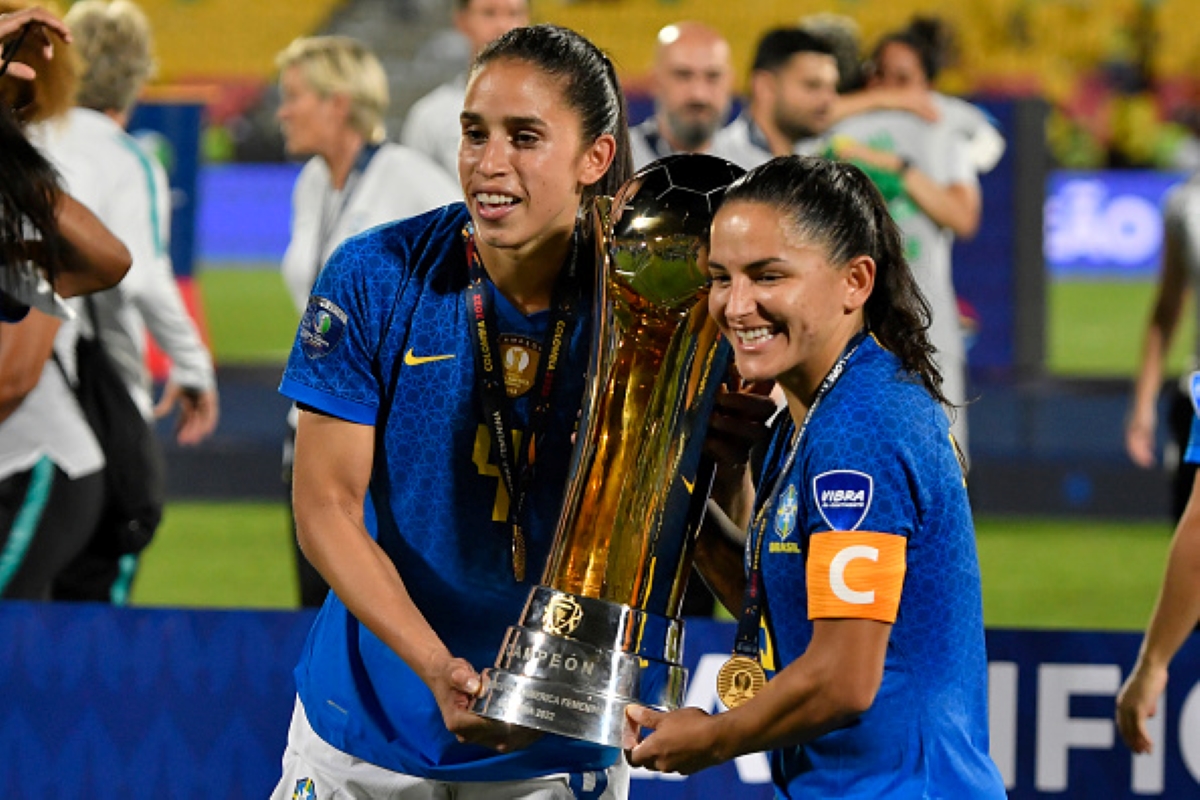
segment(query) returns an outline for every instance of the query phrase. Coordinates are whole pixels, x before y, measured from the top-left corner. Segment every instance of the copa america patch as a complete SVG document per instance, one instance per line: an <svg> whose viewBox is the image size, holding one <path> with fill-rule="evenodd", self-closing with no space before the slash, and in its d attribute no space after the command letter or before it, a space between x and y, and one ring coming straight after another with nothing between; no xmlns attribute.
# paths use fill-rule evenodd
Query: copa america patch
<svg viewBox="0 0 1200 800"><path fill-rule="evenodd" d="M1189 396L1195 413L1200 417L1200 370L1188 376L1188 384Z"/></svg>
<svg viewBox="0 0 1200 800"><path fill-rule="evenodd" d="M835 470L816 476L813 480L813 493L818 510L831 529L837 531L851 531L856 529L865 518L871 504L873 492L873 477L862 472L847 470Z"/></svg>
<svg viewBox="0 0 1200 800"><path fill-rule="evenodd" d="M779 502L775 515L774 526L775 531L780 538L786 540L795 531L798 506L796 489L794 485L789 485Z"/></svg>
<svg viewBox="0 0 1200 800"><path fill-rule="evenodd" d="M299 335L303 351L307 357L314 359L321 358L330 353L340 342L346 329L348 317L346 313L330 300L316 296L310 296L305 313L300 325Z"/></svg>

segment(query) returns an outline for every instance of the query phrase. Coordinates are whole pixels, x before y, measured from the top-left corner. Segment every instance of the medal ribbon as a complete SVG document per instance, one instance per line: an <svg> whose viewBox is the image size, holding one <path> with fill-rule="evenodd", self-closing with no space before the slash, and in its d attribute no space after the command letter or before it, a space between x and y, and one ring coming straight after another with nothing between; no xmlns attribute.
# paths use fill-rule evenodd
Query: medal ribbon
<svg viewBox="0 0 1200 800"><path fill-rule="evenodd" d="M751 528L751 535L747 542L749 568L741 615L738 624L734 649L735 656L742 656L753 659L757 663L759 656L759 631L762 617L763 581L761 562L762 544L766 535L767 521L778 502L779 496L799 451L803 436L819 404L832 389L844 373L848 362L868 335L865 327L852 337L839 359L823 379L793 441L785 463L777 475L769 498L760 508Z"/></svg>
<svg viewBox="0 0 1200 800"><path fill-rule="evenodd" d="M579 301L577 269L578 232L574 233L570 258L556 281L552 296L550 319L543 341L524 445L514 458L512 450L511 403L506 391L499 342L499 329L488 277L474 239L473 225L468 224L463 230L469 274L467 297L472 313L472 336L481 400L500 474L510 498L508 520L512 533L512 553L514 577L518 582L525 579L526 548L522 525L523 512L536 460L538 442L547 425L557 369L569 344Z"/></svg>

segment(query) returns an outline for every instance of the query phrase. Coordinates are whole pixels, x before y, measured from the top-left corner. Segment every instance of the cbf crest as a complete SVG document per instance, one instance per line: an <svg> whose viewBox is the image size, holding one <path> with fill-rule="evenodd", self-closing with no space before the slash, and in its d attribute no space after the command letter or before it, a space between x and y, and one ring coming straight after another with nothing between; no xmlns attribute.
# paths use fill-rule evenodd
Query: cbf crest
<svg viewBox="0 0 1200 800"><path fill-rule="evenodd" d="M787 540L796 529L796 518L798 509L797 492L794 485L789 485L780 500L775 513L774 529L780 539Z"/></svg>
<svg viewBox="0 0 1200 800"><path fill-rule="evenodd" d="M819 513L833 531L855 531L865 518L872 502L873 490L873 478L865 473L849 470L835 470L816 476L813 480L813 493Z"/></svg>

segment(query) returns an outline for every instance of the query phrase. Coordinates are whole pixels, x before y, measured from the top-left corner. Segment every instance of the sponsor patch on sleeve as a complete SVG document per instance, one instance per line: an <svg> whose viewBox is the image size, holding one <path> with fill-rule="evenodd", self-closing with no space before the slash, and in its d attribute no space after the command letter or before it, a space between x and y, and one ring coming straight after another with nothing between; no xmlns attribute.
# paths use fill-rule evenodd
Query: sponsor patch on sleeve
<svg viewBox="0 0 1200 800"><path fill-rule="evenodd" d="M833 531L811 535L806 570L810 619L854 618L894 623L897 615L906 568L906 538L900 535L860 531Z"/></svg>
<svg viewBox="0 0 1200 800"><path fill-rule="evenodd" d="M348 318L347 314L332 301L316 296L310 296L300 327L299 334L303 351L308 358L319 359L329 354L340 342L345 332Z"/></svg>
<svg viewBox="0 0 1200 800"><path fill-rule="evenodd" d="M865 473L849 470L835 470L820 474L813 479L813 495L819 512L827 524L835 531L853 531L864 521L871 504L873 491L873 478Z"/></svg>

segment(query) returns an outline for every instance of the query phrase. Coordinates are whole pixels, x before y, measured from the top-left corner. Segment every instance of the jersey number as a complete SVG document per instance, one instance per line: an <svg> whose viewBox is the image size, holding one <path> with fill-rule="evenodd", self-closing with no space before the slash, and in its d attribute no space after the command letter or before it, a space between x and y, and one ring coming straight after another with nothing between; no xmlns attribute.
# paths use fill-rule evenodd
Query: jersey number
<svg viewBox="0 0 1200 800"><path fill-rule="evenodd" d="M507 523L510 499L498 465L491 461L493 443L489 428L482 424L478 426L473 449L473 462L476 466L480 475L495 478L497 485L493 506L493 521ZM521 446L522 431L516 429L513 433L513 453L518 453Z"/></svg>

